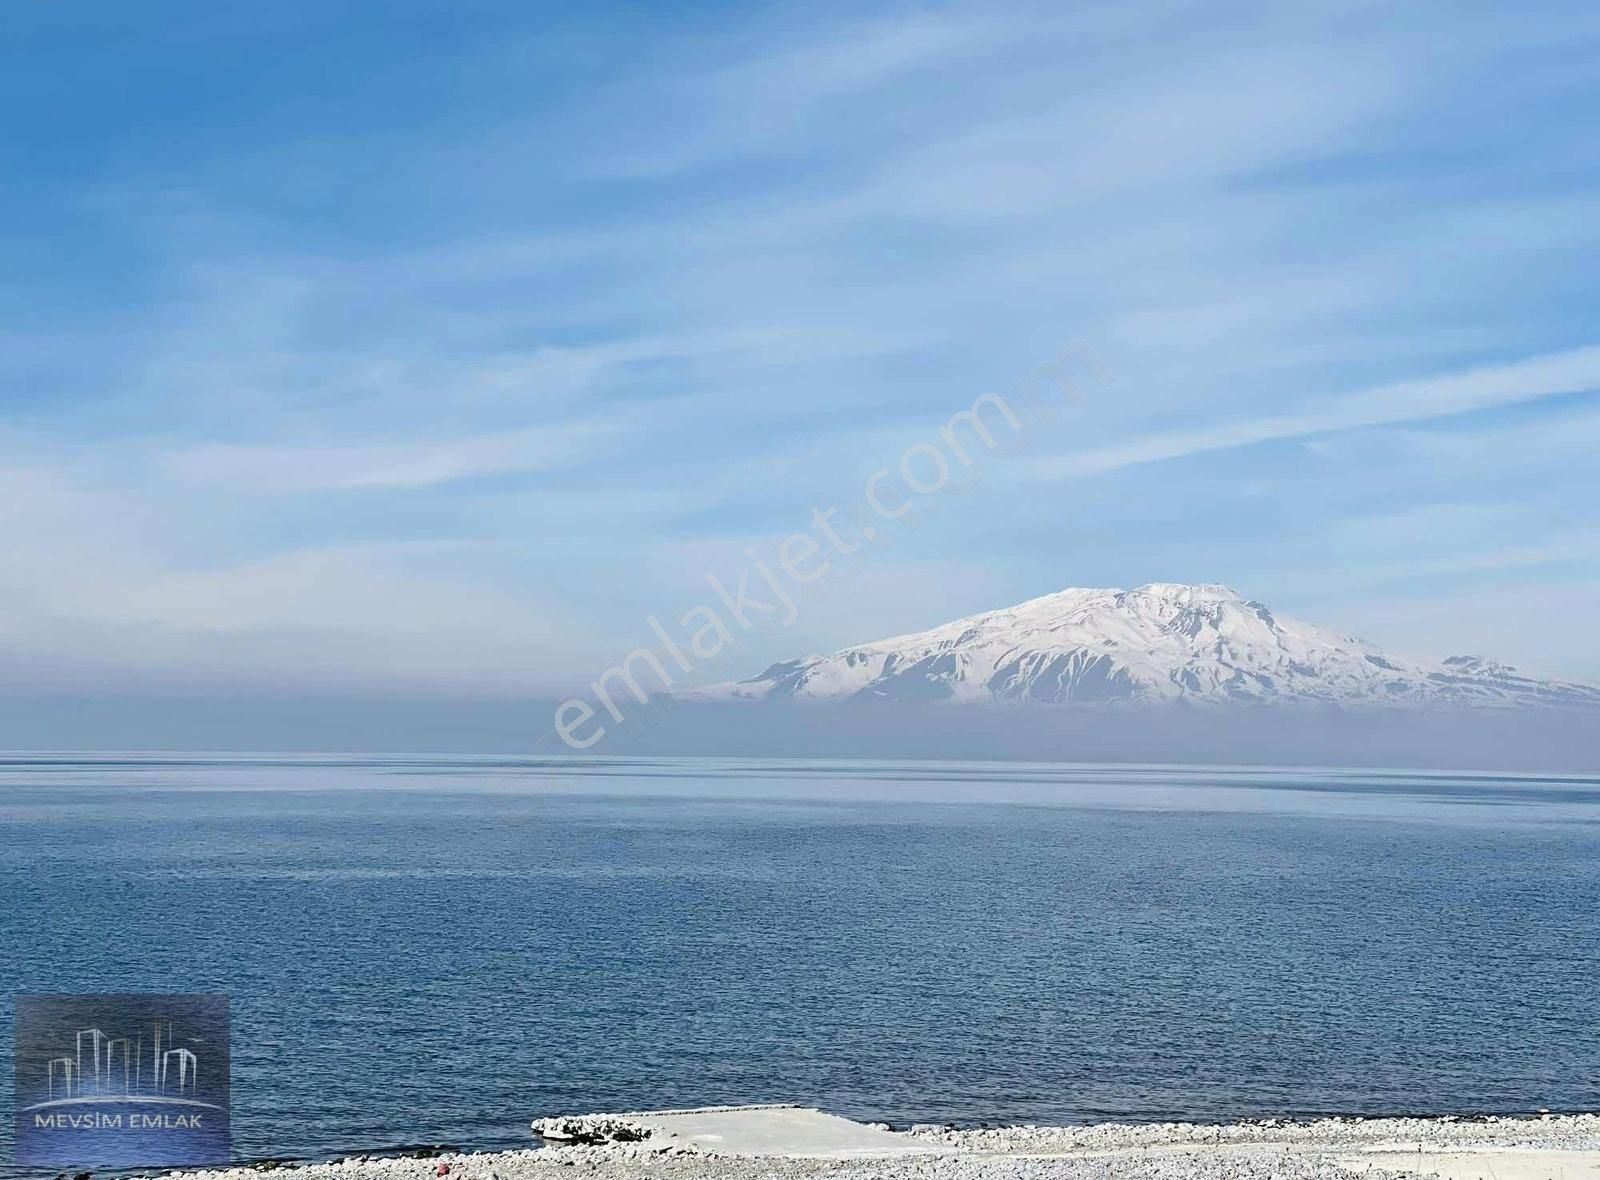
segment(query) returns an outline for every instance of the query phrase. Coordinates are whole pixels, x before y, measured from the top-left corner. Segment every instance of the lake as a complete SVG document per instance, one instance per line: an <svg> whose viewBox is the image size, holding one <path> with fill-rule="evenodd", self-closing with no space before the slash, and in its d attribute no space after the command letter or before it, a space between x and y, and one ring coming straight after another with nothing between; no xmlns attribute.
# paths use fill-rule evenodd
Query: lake
<svg viewBox="0 0 1600 1180"><path fill-rule="evenodd" d="M790 1100L890 1122L1222 1119L1260 1114L1600 1110L1600 779L1065 765L605 759L582 760L39 756L0 759L0 991L226 992L232 997L233 1127L237 1157L320 1156L410 1144L527 1145L529 1118L566 1111ZM12 1079L1 1069L0 1100L10 1110Z"/></svg>

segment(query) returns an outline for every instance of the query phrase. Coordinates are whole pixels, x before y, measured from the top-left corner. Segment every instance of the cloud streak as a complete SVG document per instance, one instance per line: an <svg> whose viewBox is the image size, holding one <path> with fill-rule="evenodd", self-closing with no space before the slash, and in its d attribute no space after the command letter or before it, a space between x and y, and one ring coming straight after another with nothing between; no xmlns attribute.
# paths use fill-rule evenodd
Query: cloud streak
<svg viewBox="0 0 1600 1180"><path fill-rule="evenodd" d="M1050 479L1102 474L1143 465L1238 449L1267 442L1288 441L1359 429L1428 421L1600 389L1600 347L1588 347L1502 365L1481 367L1457 374L1390 384L1333 399L1317 409L1303 413L1269 416L1186 430L1159 432L1124 444L1038 461L1027 468L1033 478Z"/></svg>
<svg viewBox="0 0 1600 1180"><path fill-rule="evenodd" d="M213 445L170 452L160 459L160 467L180 480L216 486L233 486L260 493L289 492L419 489L446 485L482 477L570 469L592 461L606 453L625 432L620 422L593 420L435 441L417 441L400 444L276 446Z"/></svg>

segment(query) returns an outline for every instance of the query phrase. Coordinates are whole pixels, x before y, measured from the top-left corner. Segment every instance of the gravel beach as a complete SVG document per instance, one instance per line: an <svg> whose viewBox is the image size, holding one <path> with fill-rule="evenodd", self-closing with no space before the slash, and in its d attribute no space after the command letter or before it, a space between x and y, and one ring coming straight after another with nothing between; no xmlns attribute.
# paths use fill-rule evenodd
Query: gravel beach
<svg viewBox="0 0 1600 1180"><path fill-rule="evenodd" d="M959 1130L918 1126L906 1137L932 1152L886 1158L823 1159L713 1154L672 1142L611 1143L597 1146L551 1146L508 1152L446 1153L425 1158L354 1157L334 1162L282 1166L273 1170L294 1180L420 1180L445 1174L451 1180L724 1180L1104 1180L1129 1176L1166 1180L1285 1180L1432 1175L1452 1180L1600 1180L1600 1115L1544 1115L1531 1117L1265 1120L1231 1124L1111 1124ZM259 1166L165 1174L205 1180L254 1180L263 1169Z"/></svg>

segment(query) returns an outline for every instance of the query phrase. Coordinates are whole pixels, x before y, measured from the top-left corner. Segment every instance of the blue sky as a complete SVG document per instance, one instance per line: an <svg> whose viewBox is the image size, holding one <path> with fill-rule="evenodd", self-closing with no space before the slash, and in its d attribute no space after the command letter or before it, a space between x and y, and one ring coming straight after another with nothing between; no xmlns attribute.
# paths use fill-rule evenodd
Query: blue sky
<svg viewBox="0 0 1600 1180"><path fill-rule="evenodd" d="M390 692L513 693L581 684L707 596L706 573L727 577L826 506L859 501L863 482L987 390L1004 393L1075 341L1105 370L1069 413L922 519L792 622L755 629L712 679L1076 585L1222 581L1277 608L1422 656L1481 651L1548 673L1600 678L1600 359L1594 275L1600 274L1600 11L1589 5L1164 4L541 5L529 4L84 4L12 4L0 18L0 216L0 650L8 683L68 689L233 684Z"/></svg>

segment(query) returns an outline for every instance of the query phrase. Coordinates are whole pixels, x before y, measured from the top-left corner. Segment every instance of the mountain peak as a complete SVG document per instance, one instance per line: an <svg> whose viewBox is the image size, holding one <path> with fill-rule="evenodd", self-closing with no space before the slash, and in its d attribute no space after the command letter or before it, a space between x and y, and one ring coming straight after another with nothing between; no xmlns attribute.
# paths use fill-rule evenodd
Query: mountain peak
<svg viewBox="0 0 1600 1180"><path fill-rule="evenodd" d="M1179 601L1220 601L1224 600L1243 601L1238 593L1224 585L1213 583L1194 583L1152 582L1136 588L1134 592Z"/></svg>
<svg viewBox="0 0 1600 1180"><path fill-rule="evenodd" d="M1201 702L1314 703L1361 706L1600 704L1600 687L1534 679L1482 657L1452 657L1436 664L1387 653L1372 645L1275 612L1221 584L1156 582L1130 590L1069 588L1007 608L962 618L923 632L863 644L829 655L782 661L752 679L691 691L688 698L821 701L854 698L1014 705L1043 704Z"/></svg>
<svg viewBox="0 0 1600 1180"><path fill-rule="evenodd" d="M1521 675L1518 669L1512 665L1475 655L1457 655L1445 658L1442 662L1444 667L1455 672L1476 675L1499 677L1512 677Z"/></svg>

